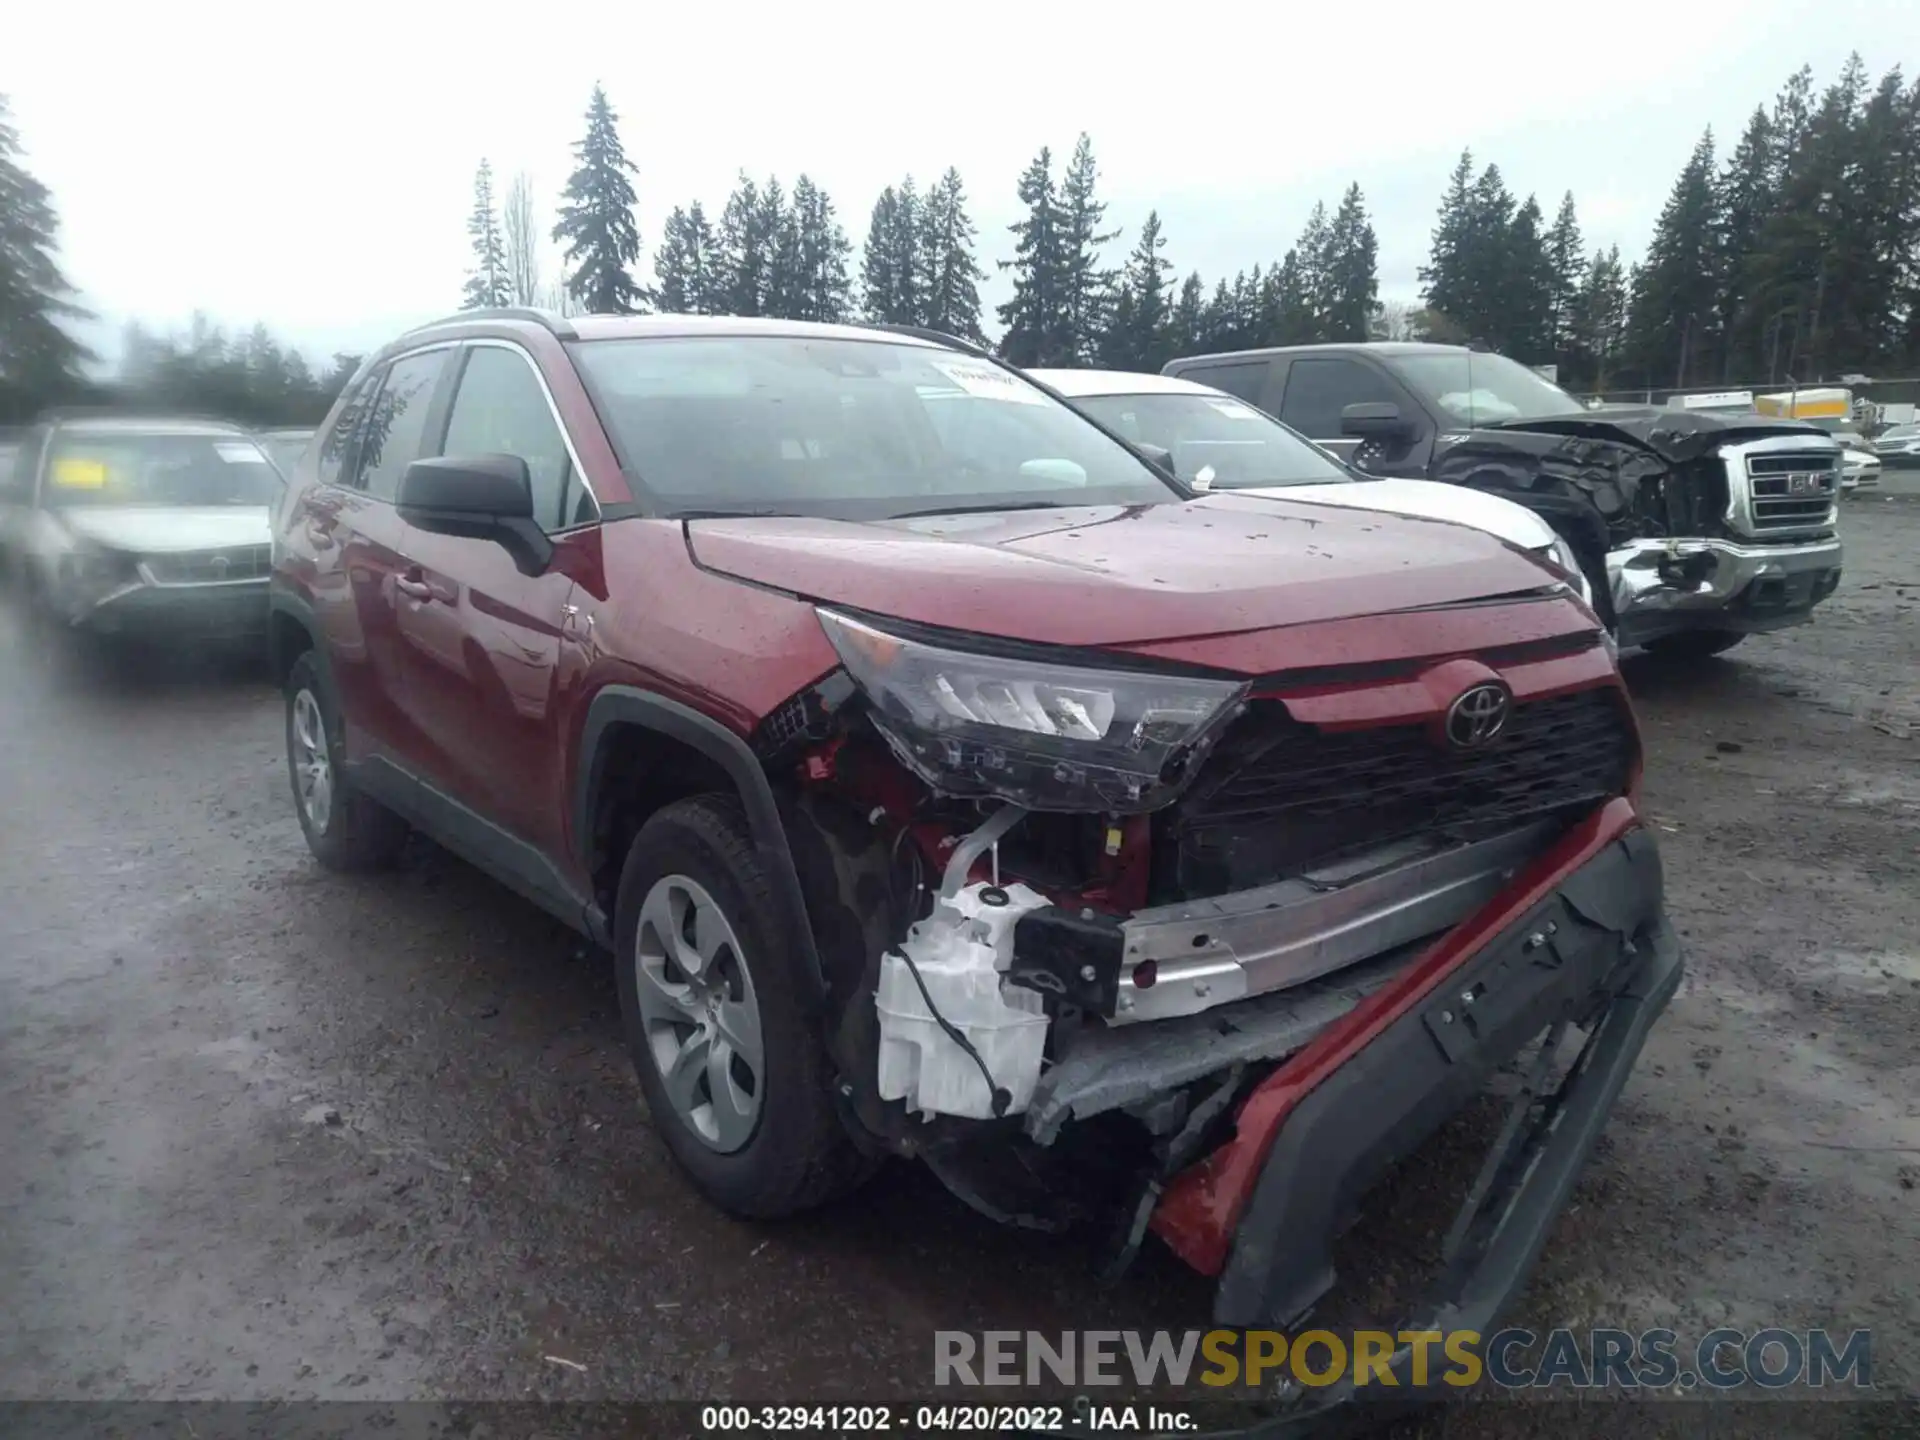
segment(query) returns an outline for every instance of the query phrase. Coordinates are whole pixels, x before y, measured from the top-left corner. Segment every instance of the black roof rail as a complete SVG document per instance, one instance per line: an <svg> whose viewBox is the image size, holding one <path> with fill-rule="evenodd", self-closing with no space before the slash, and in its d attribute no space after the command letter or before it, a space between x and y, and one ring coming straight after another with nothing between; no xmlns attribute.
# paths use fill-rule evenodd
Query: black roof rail
<svg viewBox="0 0 1920 1440"><path fill-rule="evenodd" d="M930 327L879 322L858 322L861 328L911 336L984 359L997 360L989 349L958 336Z"/></svg>
<svg viewBox="0 0 1920 1440"><path fill-rule="evenodd" d="M554 311L535 307L510 306L506 307L485 307L465 310L410 328L405 334L412 335L424 330L471 321L522 321L540 324L557 338L564 340L577 339L577 333L567 319Z"/></svg>

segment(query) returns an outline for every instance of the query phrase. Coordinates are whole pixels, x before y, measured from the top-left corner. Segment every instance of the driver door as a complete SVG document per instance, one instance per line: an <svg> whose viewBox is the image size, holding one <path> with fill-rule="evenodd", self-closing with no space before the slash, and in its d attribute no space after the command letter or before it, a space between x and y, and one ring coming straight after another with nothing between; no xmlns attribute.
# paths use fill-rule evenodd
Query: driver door
<svg viewBox="0 0 1920 1440"><path fill-rule="evenodd" d="M404 542L410 565L400 582L399 620L404 703L425 746L429 777L446 796L550 857L561 853L560 810L556 805L563 748L555 704L560 650L571 620L574 583L557 567L530 577L497 541L429 533L410 526ZM569 445L530 356L505 342L474 342L461 353L444 436L428 453L447 455L512 454L528 465L537 522L551 535L597 521Z"/></svg>

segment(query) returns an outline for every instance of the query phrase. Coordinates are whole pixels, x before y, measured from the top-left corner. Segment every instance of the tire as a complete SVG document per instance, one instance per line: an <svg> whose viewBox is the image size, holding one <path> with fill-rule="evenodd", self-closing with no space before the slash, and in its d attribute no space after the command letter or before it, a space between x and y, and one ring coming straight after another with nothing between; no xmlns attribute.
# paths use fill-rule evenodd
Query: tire
<svg viewBox="0 0 1920 1440"><path fill-rule="evenodd" d="M1646 642L1642 648L1655 655L1681 659L1703 659L1721 654L1737 645L1747 637L1743 634L1718 631L1687 631L1657 638Z"/></svg>
<svg viewBox="0 0 1920 1440"><path fill-rule="evenodd" d="M801 1003L803 973L772 884L739 803L730 795L706 795L669 804L651 817L634 840L623 867L616 905L614 946L623 1020L630 1054L657 1131L698 1191L720 1209L746 1219L775 1219L817 1206L855 1187L871 1170L839 1119L832 1093L832 1068L818 1028Z"/></svg>
<svg viewBox="0 0 1920 1440"><path fill-rule="evenodd" d="M311 851L324 867L339 871L364 871L385 868L396 860L409 831L403 819L351 787L345 778L343 732L337 709L313 651L309 650L297 656L286 681L286 738L290 780L297 815ZM321 784L326 792L323 804L318 795Z"/></svg>

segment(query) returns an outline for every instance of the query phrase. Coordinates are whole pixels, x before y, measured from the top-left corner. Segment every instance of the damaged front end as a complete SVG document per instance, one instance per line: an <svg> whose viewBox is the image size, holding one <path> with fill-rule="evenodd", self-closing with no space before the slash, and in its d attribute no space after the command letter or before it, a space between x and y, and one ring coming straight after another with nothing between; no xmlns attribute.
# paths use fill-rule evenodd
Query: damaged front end
<svg viewBox="0 0 1920 1440"><path fill-rule="evenodd" d="M1837 528L1843 450L1828 434L1799 422L1620 406L1579 415L1518 421L1443 435L1436 441L1430 478L1502 494L1538 511L1569 539L1594 585L1594 605L1622 645L1643 644L1689 630L1747 634L1800 623L1838 587L1843 554Z"/></svg>
<svg viewBox="0 0 1920 1440"><path fill-rule="evenodd" d="M1581 896L1575 873L1630 830L1637 855L1653 855L1628 801L1640 764L1634 723L1603 636L1590 628L1517 645L1252 678L1109 652L1069 653L826 609L818 613L844 665L770 718L756 738L764 762L795 779L785 801L794 855L829 985L827 1032L849 1121L875 1148L921 1158L966 1202L998 1220L1052 1231L1087 1222L1107 1228L1116 1274L1153 1229L1203 1271L1221 1274L1287 1110L1273 1106L1275 1087L1299 1100L1327 1077L1376 1071L1372 1041L1456 970L1523 942L1527 914L1560 895L1545 956L1581 955L1555 986L1482 976L1476 998L1511 1022L1444 1076L1409 1050L1384 1081L1419 1113L1324 1183L1344 1198L1455 1110L1521 1022L1597 1023L1629 978L1660 912L1657 859ZM1291 1306L1313 1287L1290 1282L1275 1301ZM1301 1228L1301 1256L1326 1238ZM1470 623L1499 627L1480 605Z"/></svg>

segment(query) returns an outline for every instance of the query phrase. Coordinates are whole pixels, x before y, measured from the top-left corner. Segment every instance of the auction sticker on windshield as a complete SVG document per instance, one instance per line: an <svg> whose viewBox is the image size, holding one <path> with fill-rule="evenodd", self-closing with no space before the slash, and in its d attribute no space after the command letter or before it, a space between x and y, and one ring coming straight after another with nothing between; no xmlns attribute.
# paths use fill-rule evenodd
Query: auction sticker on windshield
<svg viewBox="0 0 1920 1440"><path fill-rule="evenodd" d="M963 390L976 397L1014 403L1043 405L1048 401L1041 391L992 366L949 361L934 361L935 367Z"/></svg>
<svg viewBox="0 0 1920 1440"><path fill-rule="evenodd" d="M108 482L108 470L104 462L94 459L63 457L54 463L51 479L57 488L94 490L104 489Z"/></svg>
<svg viewBox="0 0 1920 1440"><path fill-rule="evenodd" d="M256 446L243 442L215 442L213 448L222 460L236 464L267 464L266 457Z"/></svg>

